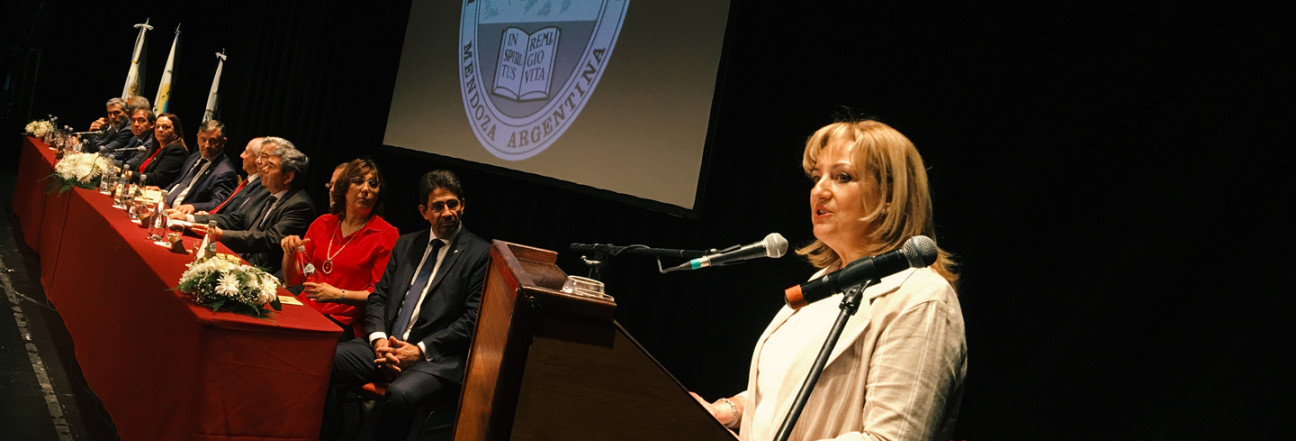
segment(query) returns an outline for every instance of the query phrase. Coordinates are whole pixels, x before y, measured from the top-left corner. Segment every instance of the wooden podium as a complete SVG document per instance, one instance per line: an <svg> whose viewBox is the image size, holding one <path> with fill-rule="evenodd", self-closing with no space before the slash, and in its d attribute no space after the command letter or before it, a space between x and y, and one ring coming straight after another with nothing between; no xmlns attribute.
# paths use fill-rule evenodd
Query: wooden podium
<svg viewBox="0 0 1296 441"><path fill-rule="evenodd" d="M615 301L561 292L567 274L555 265L556 252L495 240L491 251L491 265L483 293L474 341L471 348L454 436L457 441L472 440L732 440L736 438L687 393L686 389L614 320Z"/></svg>

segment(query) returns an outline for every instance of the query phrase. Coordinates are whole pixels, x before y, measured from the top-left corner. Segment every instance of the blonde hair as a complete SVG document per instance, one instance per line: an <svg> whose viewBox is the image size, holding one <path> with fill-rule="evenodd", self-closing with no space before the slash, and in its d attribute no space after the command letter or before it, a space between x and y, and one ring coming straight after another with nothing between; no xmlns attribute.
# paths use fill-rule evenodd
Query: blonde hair
<svg viewBox="0 0 1296 441"><path fill-rule="evenodd" d="M873 119L849 122L838 122L822 127L808 138L803 155L802 166L808 177L816 168L820 155L831 146L840 145L852 147L852 159L857 169L864 171L862 178L871 180L876 186L876 191L865 195L865 205L873 207L865 218L872 225L865 236L859 239L868 255L876 255L898 248L913 235L924 235L936 240L932 203L926 172L922 159L912 142L894 128ZM843 264L840 256L819 239L797 250L797 254L804 256L816 267L824 268ZM957 281L958 275L952 253L939 248L938 258L931 267L952 284Z"/></svg>

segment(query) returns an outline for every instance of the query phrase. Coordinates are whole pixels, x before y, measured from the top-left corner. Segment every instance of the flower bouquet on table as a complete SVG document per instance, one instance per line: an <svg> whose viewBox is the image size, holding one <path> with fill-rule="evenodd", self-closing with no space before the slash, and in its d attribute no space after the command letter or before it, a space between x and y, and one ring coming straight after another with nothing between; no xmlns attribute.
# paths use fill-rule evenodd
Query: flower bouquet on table
<svg viewBox="0 0 1296 441"><path fill-rule="evenodd" d="M41 138L43 139L52 132L53 132L55 128L52 122L45 120L37 120L29 122L24 128L27 134L37 138Z"/></svg>
<svg viewBox="0 0 1296 441"><path fill-rule="evenodd" d="M50 191L65 192L74 187L93 189L98 188L100 180L103 176L115 174L115 168L108 159L96 154L82 153L77 153L65 156L55 164L54 171L50 176L52 185Z"/></svg>
<svg viewBox="0 0 1296 441"><path fill-rule="evenodd" d="M266 316L269 312L264 308L268 305L278 312L282 307L277 296L277 292L280 285L278 279L258 268L241 264L235 256L218 255L188 264L189 269L182 274L177 289L181 292L190 296L199 304L209 307L214 311L225 309L238 313L261 317Z"/></svg>

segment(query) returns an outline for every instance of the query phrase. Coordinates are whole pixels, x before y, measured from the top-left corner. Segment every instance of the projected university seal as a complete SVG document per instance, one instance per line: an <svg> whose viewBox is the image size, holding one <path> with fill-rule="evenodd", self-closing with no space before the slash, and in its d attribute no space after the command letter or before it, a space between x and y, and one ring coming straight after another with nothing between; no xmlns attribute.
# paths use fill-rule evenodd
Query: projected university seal
<svg viewBox="0 0 1296 441"><path fill-rule="evenodd" d="M520 162L550 147L575 120L588 101L608 65L630 0L465 0L459 27L459 84L469 122L483 147L500 160Z"/></svg>
<svg viewBox="0 0 1296 441"><path fill-rule="evenodd" d="M470 124L481 145L497 158L513 161L526 159L540 153L555 142L575 120L592 95L609 61L628 6L627 0L465 0L461 12L459 75L463 104Z"/></svg>

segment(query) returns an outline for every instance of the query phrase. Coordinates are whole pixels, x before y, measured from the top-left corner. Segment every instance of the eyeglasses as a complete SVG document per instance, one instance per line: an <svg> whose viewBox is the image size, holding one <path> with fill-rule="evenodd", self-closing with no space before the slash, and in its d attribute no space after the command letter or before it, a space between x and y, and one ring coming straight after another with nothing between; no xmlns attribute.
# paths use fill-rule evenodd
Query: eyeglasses
<svg viewBox="0 0 1296 441"><path fill-rule="evenodd" d="M440 212L444 210L442 209L448 208L453 211L453 210L457 210L460 206L460 201L457 199L453 199L446 201L439 201L431 203L428 207L431 210L435 212Z"/></svg>

